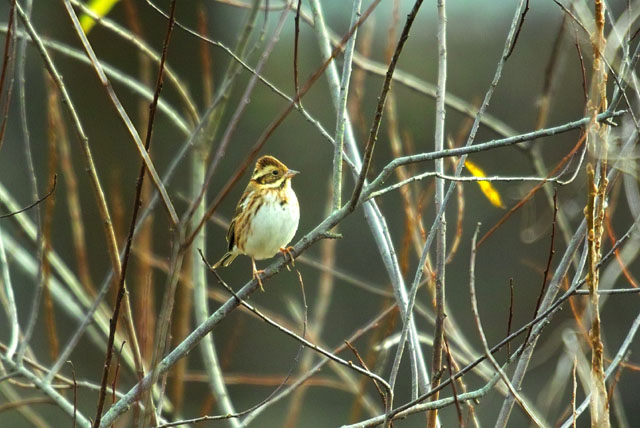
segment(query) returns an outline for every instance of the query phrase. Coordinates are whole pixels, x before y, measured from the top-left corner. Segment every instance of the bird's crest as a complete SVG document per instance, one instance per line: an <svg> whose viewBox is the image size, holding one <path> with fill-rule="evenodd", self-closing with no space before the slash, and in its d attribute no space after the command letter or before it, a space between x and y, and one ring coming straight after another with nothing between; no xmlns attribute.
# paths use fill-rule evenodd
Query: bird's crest
<svg viewBox="0 0 640 428"><path fill-rule="evenodd" d="M267 156L263 156L259 159L258 160L256 164L256 170L260 170L270 165L279 168L286 170L287 168L284 164L274 157L273 156L265 155Z"/></svg>

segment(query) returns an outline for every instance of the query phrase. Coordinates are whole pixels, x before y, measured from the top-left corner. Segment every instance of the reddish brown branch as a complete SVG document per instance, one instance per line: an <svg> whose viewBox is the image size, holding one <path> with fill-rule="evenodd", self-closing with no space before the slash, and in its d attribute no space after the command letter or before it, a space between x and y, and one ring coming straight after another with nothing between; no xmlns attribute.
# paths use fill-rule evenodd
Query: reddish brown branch
<svg viewBox="0 0 640 428"><path fill-rule="evenodd" d="M552 228L550 242L550 247L547 262L543 276L541 288L537 299L533 317L535 319L537 315L545 292L552 260L555 253L555 236L558 207L557 202L557 188L554 193L553 201L554 203L553 209ZM522 349L525 349L529 340L533 327L532 325L528 330L524 340Z"/></svg>
<svg viewBox="0 0 640 428"><path fill-rule="evenodd" d="M456 386L456 382L451 382L452 393L454 397L454 401L458 418L458 427L464 428L465 424L463 418L459 400ZM450 379L453 372L453 361L447 337L446 332L443 332L443 340L447 361L447 367L449 374Z"/></svg>
<svg viewBox="0 0 640 428"><path fill-rule="evenodd" d="M507 337L511 334L512 325L514 310L514 293L513 278L509 278L510 297L509 314L507 326ZM510 358L511 352L511 344L509 341L507 344L507 358Z"/></svg>
<svg viewBox="0 0 640 428"><path fill-rule="evenodd" d="M299 102L299 87L298 64L299 42L300 20L300 12L302 0L298 0L296 11L295 19L294 48L293 67L294 79L294 84L295 94Z"/></svg>
<svg viewBox="0 0 640 428"><path fill-rule="evenodd" d="M214 88L212 64L211 55L209 49L209 44L204 39L207 34L207 26L208 22L205 8L202 1L200 1L198 9L198 31L204 38L200 40L200 50L199 50L202 67L202 76L204 91L204 100L205 104L209 104L213 98Z"/></svg>
<svg viewBox="0 0 640 428"><path fill-rule="evenodd" d="M370 371L367 365L360 355L356 348L347 340L345 340L345 345L351 350L362 367L366 370ZM372 379L376 389L380 396L383 404L386 408L386 403L387 401L385 395L380 386L378 382L374 379Z"/></svg>
<svg viewBox="0 0 640 428"><path fill-rule="evenodd" d="M621 269L623 274L631 286L638 289L638 282L629 270L624 261L620 255L619 248L615 248L614 253L615 257ZM616 246L617 239L611 223L611 217L609 213L605 213L605 225L608 236L611 241L613 246Z"/></svg>
<svg viewBox="0 0 640 428"><path fill-rule="evenodd" d="M586 78L586 71L585 67L584 60L577 35L577 30L576 28L575 44L581 68L582 85L583 91L584 102L586 103L588 98Z"/></svg>
<svg viewBox="0 0 640 428"><path fill-rule="evenodd" d="M93 428L99 428L106 395L106 388L113 351L113 347L121 305L123 299L126 291L125 284L125 280L135 228L140 207L142 190L146 168L143 160L137 180L132 217L123 257L122 267L118 285L118 292L113 314L110 323L110 328L99 396L95 420L93 424ZM172 0L171 2L168 26L162 49L162 55L159 68L153 100L149 108L149 119L146 136L145 147L145 151L149 151L156 109L162 87L165 64L170 40L174 24L174 19L176 0Z"/></svg>
<svg viewBox="0 0 640 428"><path fill-rule="evenodd" d="M408 15L404 27L387 71L379 97L373 122L371 126L363 157L362 167L349 204L350 209L354 210L359 198L370 166L381 121L384 107L396 66L405 44L408 39L410 30L421 5L423 0L416 0L412 9Z"/></svg>

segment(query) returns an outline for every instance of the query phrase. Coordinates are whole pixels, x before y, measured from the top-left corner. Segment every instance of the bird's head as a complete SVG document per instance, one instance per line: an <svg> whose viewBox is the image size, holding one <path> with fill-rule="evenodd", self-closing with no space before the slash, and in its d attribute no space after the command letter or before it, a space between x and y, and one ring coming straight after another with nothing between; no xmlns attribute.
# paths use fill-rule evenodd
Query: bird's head
<svg viewBox="0 0 640 428"><path fill-rule="evenodd" d="M298 171L290 169L276 158L272 156L263 156L257 161L251 180L261 185L271 188L279 188L285 184L294 176L298 174Z"/></svg>

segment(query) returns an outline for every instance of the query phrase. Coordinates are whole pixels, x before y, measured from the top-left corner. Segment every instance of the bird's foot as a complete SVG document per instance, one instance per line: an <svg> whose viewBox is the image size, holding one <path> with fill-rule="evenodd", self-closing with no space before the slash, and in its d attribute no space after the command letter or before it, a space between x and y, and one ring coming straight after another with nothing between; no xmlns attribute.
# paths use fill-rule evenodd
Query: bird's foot
<svg viewBox="0 0 640 428"><path fill-rule="evenodd" d="M286 261L287 255L288 255L290 259L292 266L296 267L295 266L295 260L294 256L292 252L294 248L291 246L287 246L289 247L281 248L279 249ZM290 272L290 268L287 264L287 268Z"/></svg>
<svg viewBox="0 0 640 428"><path fill-rule="evenodd" d="M264 290L262 282L260 276L262 274L266 271L262 270L254 270L253 273L253 279L255 279L257 281L261 291L263 292L266 290Z"/></svg>

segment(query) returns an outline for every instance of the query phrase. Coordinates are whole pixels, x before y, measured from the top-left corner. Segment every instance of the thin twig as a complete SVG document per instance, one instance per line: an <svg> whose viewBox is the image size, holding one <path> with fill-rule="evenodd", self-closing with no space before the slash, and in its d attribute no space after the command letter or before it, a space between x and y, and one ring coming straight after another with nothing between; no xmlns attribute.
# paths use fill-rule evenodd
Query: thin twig
<svg viewBox="0 0 640 428"><path fill-rule="evenodd" d="M446 290L445 271L447 253L446 224L446 215L443 209L445 194L445 180L438 177L435 181L435 190L434 207L436 215L440 217L436 232L435 265L435 318L431 373L432 379L431 388L437 387L440 381L440 376L435 375L443 370L442 356L444 347L445 309ZM437 0L438 22L437 38L438 46L438 73L435 120L435 151L442 151L445 146L445 119L446 115L445 100L447 76L446 5L445 0ZM427 428L434 428L438 427L437 414L437 409L427 413ZM444 158L435 160L435 171L439 174L444 174ZM457 396L454 391L458 413L460 416L460 411ZM434 401L438 400L439 396L436 392L432 399ZM422 266L418 266L418 270L422 271Z"/></svg>
<svg viewBox="0 0 640 428"><path fill-rule="evenodd" d="M465 428L465 424L463 418L459 400L456 386L456 382L451 382L452 393L455 401L454 401L458 418L458 424L460 428ZM445 332L443 336L444 349L446 354L447 360L447 369L449 373L449 377L451 377L453 370L454 365L452 356L447 337Z"/></svg>
<svg viewBox="0 0 640 428"><path fill-rule="evenodd" d="M526 0L525 8L523 10L521 15L517 30L514 37L509 50L505 58L507 61L514 50L525 21L527 13L530 9L529 5L530 1Z"/></svg>
<svg viewBox="0 0 640 428"><path fill-rule="evenodd" d="M260 312L256 308L249 304L234 291L230 287L226 286L227 289L239 303L248 309L268 324L274 327L283 333L287 335L324 356L338 363L372 379L385 387L388 397L391 393L391 389L388 383L378 375L364 368L359 367L350 362L338 357L329 351L323 349L291 331L287 329ZM218 275L201 253L203 260L212 272L218 277ZM220 282L225 285L224 281Z"/></svg>
<svg viewBox="0 0 640 428"><path fill-rule="evenodd" d="M52 79L47 75L47 85L52 126L56 129L58 150L59 150L60 164L65 183L69 221L71 226L72 238L79 278L87 293L92 296L96 295L89 268L88 255L84 225L80 200L78 192L78 180L71 159L71 152L66 124L63 119L59 96Z"/></svg>
<svg viewBox="0 0 640 428"><path fill-rule="evenodd" d="M42 202L52 195L55 190L57 182L57 174L53 174L53 181L48 191L44 196L40 197L35 201L29 205L16 211L6 214L0 215L0 219L5 218L11 217L18 214L22 213L34 207Z"/></svg>
<svg viewBox="0 0 640 428"><path fill-rule="evenodd" d="M268 403L264 406L258 409L246 417L243 422L247 425L269 406L284 398L300 387L313 376L319 372L330 360L325 358L320 361L311 368L303 375L302 375L289 387L282 391ZM373 329L386 317L396 312L396 306L390 306L385 309L379 314L375 316L372 320L366 323L364 327L358 329L345 340L352 343L366 333ZM332 354L338 354L347 348L345 342L333 349Z"/></svg>
<svg viewBox="0 0 640 428"><path fill-rule="evenodd" d="M4 101L2 107L2 121L0 124L0 149L2 148L7 124L8 122L8 116L13 88L13 72L9 70L10 78L5 92L5 88L8 66L15 64L16 36L16 8L17 0L11 0L7 28L5 40L2 70L0 74L0 96Z"/></svg>
<svg viewBox="0 0 640 428"><path fill-rule="evenodd" d="M513 278L509 278L510 299L509 312L506 335L509 336L511 333L512 325L514 310L514 293ZM511 345L510 341L507 345L507 358L510 358L511 354Z"/></svg>
<svg viewBox="0 0 640 428"><path fill-rule="evenodd" d="M618 249L615 253L616 259L625 278L630 285L635 288L639 288L638 281L634 277L623 259ZM610 240L614 245L616 241L615 232L611 223L612 212L608 212L605 216L605 224L608 236Z"/></svg>
<svg viewBox="0 0 640 428"><path fill-rule="evenodd" d="M111 362L115 337L121 304L126 292L125 280L137 217L141 204L141 196L145 173L147 169L145 163L142 162L136 185L132 216L126 243L118 285L118 291L113 313L110 324L109 336L102 376L102 385L98 400L96 415L93 425L94 428L99 428L106 394L106 388ZM162 50L162 56L157 77L155 89L154 98L149 108L149 114L145 145L145 152L149 152L156 109L162 85L164 72L164 65L166 58L173 28L173 18L175 11L175 6L176 0L171 0L171 12ZM139 371L138 375L140 378L145 375L143 371ZM135 335L130 339L135 340ZM132 346L137 348L137 343Z"/></svg>
<svg viewBox="0 0 640 428"><path fill-rule="evenodd" d="M36 324L39 310L35 309L39 307L41 292L43 300L44 317L51 360L55 360L59 353L59 344L54 307L51 295L51 266L49 255L52 250L52 224L56 198L48 198L45 204L44 215L41 219L41 226L39 252L40 265L36 295L32 302L33 308L25 334L22 346L25 350ZM55 184L58 159L56 145L55 127L51 123L51 114L49 117L47 152L47 164L48 174L52 176L52 180ZM24 355L19 351L20 358Z"/></svg>
<svg viewBox="0 0 640 428"><path fill-rule="evenodd" d="M371 162L384 107L386 99L391 83L394 71L405 44L408 39L411 28L419 10L423 0L416 0L412 9L408 15L393 56L390 62L378 99L376 110L369 134L362 160L362 167L349 203L350 209L353 210L357 203L363 188Z"/></svg>
<svg viewBox="0 0 640 428"><path fill-rule="evenodd" d="M405 418L411 414L422 413L429 410L440 409L448 407L455 403L456 398L460 402L465 402L471 400L477 400L490 392L501 377L497 373L482 387L476 390L461 394L456 397L448 397L435 401L419 404L393 415L395 418L400 419ZM378 426L384 422L385 416L381 415L355 424L345 425L341 428L366 428Z"/></svg>
<svg viewBox="0 0 640 428"><path fill-rule="evenodd" d="M582 51L580 45L577 34L577 28L575 31L575 44L580 65L581 74L582 80L582 84L584 100L585 104L586 104L588 98L586 72L583 55L582 56Z"/></svg>
<svg viewBox="0 0 640 428"><path fill-rule="evenodd" d="M300 103L299 94L298 66L299 43L300 21L300 13L302 2L302 0L298 0L296 8L296 13L294 21L295 26L294 33L294 47L293 66L294 86L295 94Z"/></svg>
<svg viewBox="0 0 640 428"><path fill-rule="evenodd" d="M75 372L75 369L72 362L71 361L67 362L70 364L71 368L72 377L73 383L73 405L74 409L73 416L72 415L73 421L72 428L76 428L77 416L77 384Z"/></svg>
<svg viewBox="0 0 640 428"><path fill-rule="evenodd" d="M354 32L347 44L345 50L339 97L339 105L337 109L336 131L334 140L335 142L333 158L333 177L332 186L333 190L332 207L333 211L338 210L342 204L342 168L344 144L347 117L348 113L347 108L347 102L351 77L352 64L355 47L357 32ZM354 0L350 26L354 26L357 21L360 14L362 0Z"/></svg>
<svg viewBox="0 0 640 428"><path fill-rule="evenodd" d="M54 401L58 407L72 417L75 417L77 424L83 428L90 428L91 426L90 422L83 414L78 411L77 407L58 392L50 384L43 382L41 378L23 365L19 366L0 352L0 359L10 370L19 372L21 376L25 377L29 381L33 383L38 389Z"/></svg>
<svg viewBox="0 0 640 428"><path fill-rule="evenodd" d="M543 137L551 136L581 128L588 124L592 120L589 116L584 118L558 126L543 129L502 139L493 140L488 142L434 152L406 156L395 159L387 164L378 175L368 186L370 190L378 188L388 179L394 169L401 166L438 159L444 157L458 156L481 152L511 145ZM597 116L597 120L601 122L613 117L617 117L622 115L627 112L622 110L613 112L609 111L602 113Z"/></svg>
<svg viewBox="0 0 640 428"><path fill-rule="evenodd" d="M362 367L366 370L370 371L365 362L362 358L357 350L357 348L348 341L345 341L346 346L352 351L355 356ZM372 378L373 383L381 398L383 405L387 406L386 405L386 397L380 386L376 380Z"/></svg>
<svg viewBox="0 0 640 428"><path fill-rule="evenodd" d="M554 193L553 203L554 201L553 212L553 216L551 226L552 226L549 251L546 266L543 275L542 282L536 303L534 310L533 317L534 319L538 314L542 299L546 290L547 281L553 257L555 253L555 239L556 223L558 211L557 196L557 188ZM523 342L526 347L529 340L533 326L528 331Z"/></svg>
<svg viewBox="0 0 640 428"><path fill-rule="evenodd" d="M515 389L513 385L504 371L500 366L493 356L489 348L479 314L476 295L475 284L475 269L477 249L476 242L480 227L480 223L478 223L472 239L469 275L470 275L469 286L472 310L475 322L482 344L486 356L515 399L530 419L539 427L544 427L548 426L538 419L537 415L533 412Z"/></svg>
<svg viewBox="0 0 640 428"><path fill-rule="evenodd" d="M572 424L573 428L576 428L577 417L576 408L576 404L577 382L576 376L577 366L577 356L574 356L573 360L572 375L572 394L571 398L572 420Z"/></svg>
<svg viewBox="0 0 640 428"><path fill-rule="evenodd" d="M622 289L597 290L597 294L602 295L617 295L632 294L636 294L640 293L640 288L626 288ZM577 290L573 293L576 295L587 295L591 292L588 290Z"/></svg>
<svg viewBox="0 0 640 428"><path fill-rule="evenodd" d="M21 408L22 407L30 407L37 404L56 404L52 399L45 397L34 397L32 398L26 398L19 401L10 401L6 403L0 405L0 413L1 413ZM75 423L73 426L75 427Z"/></svg>
<svg viewBox="0 0 640 428"><path fill-rule="evenodd" d="M201 70L203 74L202 79L204 90L204 102L209 104L213 100L214 88L214 83L212 65L212 56L209 50L209 45L204 40L200 40L199 45L200 49L199 50L201 65ZM208 30L208 21L207 10L204 2L198 2L198 32L204 37L206 37Z"/></svg>
<svg viewBox="0 0 640 428"><path fill-rule="evenodd" d="M466 177L458 176L453 176L432 171L424 173L407 178L399 182L368 194L366 197L368 199L377 198L386 194L392 192L409 184L428 178L433 177L439 179L461 183L462 182L540 182L541 184L552 183L556 183L562 186L569 184L575 179L575 176L567 180L559 180L564 173L562 170L558 175L545 177L525 176L518 177L496 176L481 177L471 176Z"/></svg>
<svg viewBox="0 0 640 428"><path fill-rule="evenodd" d="M73 27L85 51L90 59L94 69L101 84L107 93L109 99L112 103L132 138L150 176L161 197L165 209L172 224L176 225L179 221L178 216L164 185L159 176L151 159L144 146L136 129L117 96L84 32L69 0L62 0Z"/></svg>
<svg viewBox="0 0 640 428"><path fill-rule="evenodd" d="M10 333L10 338L6 354L7 359L12 359L18 347L18 343L20 338L20 331L17 308L13 291L13 285L11 279L4 243L4 231L0 229L0 272L4 289L4 295L6 296L7 304L6 310L8 317Z"/></svg>

